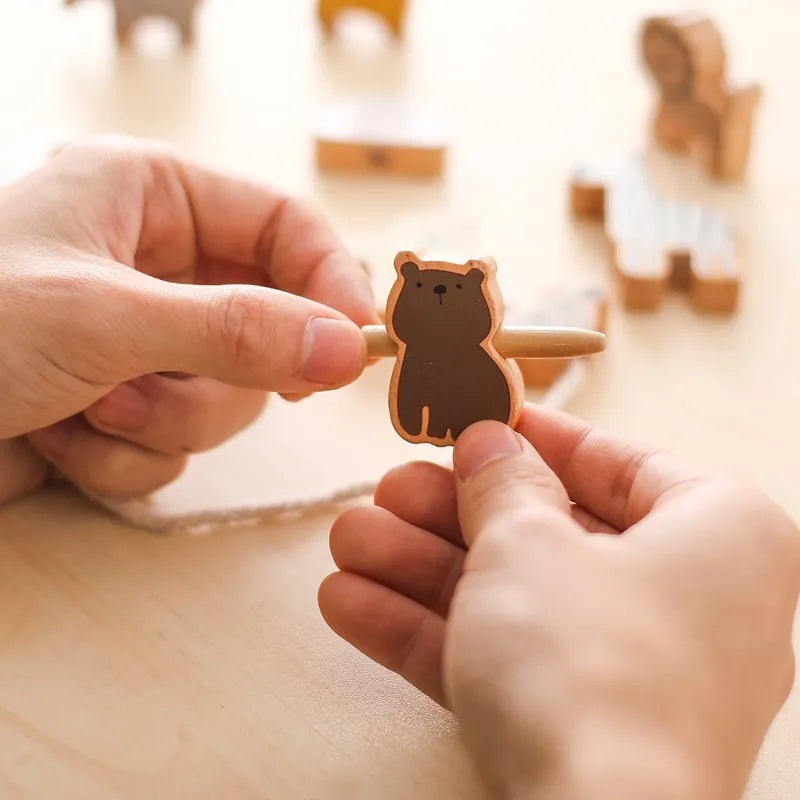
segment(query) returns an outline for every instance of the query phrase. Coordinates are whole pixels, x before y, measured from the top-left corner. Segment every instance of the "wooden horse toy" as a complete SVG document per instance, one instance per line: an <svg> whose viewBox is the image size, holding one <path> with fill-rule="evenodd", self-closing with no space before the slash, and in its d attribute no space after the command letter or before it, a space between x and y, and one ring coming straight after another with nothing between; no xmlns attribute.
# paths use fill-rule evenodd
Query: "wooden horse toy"
<svg viewBox="0 0 800 800"><path fill-rule="evenodd" d="M129 43L133 28L140 19L149 16L158 16L165 17L173 21L180 30L182 44L187 45L193 41L194 33L194 12L199 0L114 0L115 20L115 26L117 41L121 46ZM66 6L72 5L79 0L64 0Z"/></svg>
<svg viewBox="0 0 800 800"><path fill-rule="evenodd" d="M384 18L393 34L398 38L402 35L403 25L406 12L407 0L319 0L318 11L319 18L324 31L328 34L332 33L336 19L341 12L349 8L359 8L373 12Z"/></svg>
<svg viewBox="0 0 800 800"><path fill-rule="evenodd" d="M650 184L644 166L637 157L599 166L578 168L573 175L570 189L573 216L603 221L613 269L617 277L622 304L629 309L652 310L660 305L669 284L688 289L692 303L700 311L725 313L734 311L738 302L740 278L732 236L724 216L716 211L700 205L673 203L658 197Z"/></svg>
<svg viewBox="0 0 800 800"><path fill-rule="evenodd" d="M452 445L465 428L479 420L494 419L515 426L522 407L524 391L521 373L512 359L575 357L603 351L606 337L596 331L553 327L503 328L504 306L496 280L496 264L492 258L471 259L462 264L446 261L421 259L411 251L401 251L395 259L397 279L389 295L386 310L386 327L372 326L364 329L369 355L397 357L389 388L389 407L393 425L400 436L413 443L425 442L440 446Z"/></svg>
<svg viewBox="0 0 800 800"><path fill-rule="evenodd" d="M660 99L654 121L654 136L662 146L691 153L710 176L723 179L737 179L743 174L749 153L754 111L760 97L760 88L755 85L733 88L726 84L726 58L721 35L711 20L705 17L689 14L671 17L653 17L646 20L641 31L641 46L643 58L660 91Z"/></svg>

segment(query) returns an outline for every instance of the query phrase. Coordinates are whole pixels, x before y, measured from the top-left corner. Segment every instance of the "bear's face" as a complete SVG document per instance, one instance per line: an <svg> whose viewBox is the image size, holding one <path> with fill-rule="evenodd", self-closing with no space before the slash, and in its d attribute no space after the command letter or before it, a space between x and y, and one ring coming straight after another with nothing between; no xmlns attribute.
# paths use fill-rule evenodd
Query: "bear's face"
<svg viewBox="0 0 800 800"><path fill-rule="evenodd" d="M423 346L435 347L437 343L450 343L458 341L478 344L491 333L492 319L484 291L486 274L479 268L472 268L466 274L438 269L423 269L414 261L407 261L399 266L398 273L402 286L394 308L392 322L395 334L408 345L417 344Z"/></svg>

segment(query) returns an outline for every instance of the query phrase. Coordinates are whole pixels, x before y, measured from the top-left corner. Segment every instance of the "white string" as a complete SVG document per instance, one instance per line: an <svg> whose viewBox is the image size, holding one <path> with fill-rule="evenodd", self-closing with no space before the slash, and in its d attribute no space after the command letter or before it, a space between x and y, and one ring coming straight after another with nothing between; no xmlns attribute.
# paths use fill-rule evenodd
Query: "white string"
<svg viewBox="0 0 800 800"><path fill-rule="evenodd" d="M235 506L230 508L172 514L157 510L149 498L123 501L117 501L88 494L92 500L126 522L138 528L159 533L191 531L195 532L237 525L253 525L281 518L315 514L343 504L371 496L377 486L378 480L349 485L327 493L317 494L264 504ZM570 401L586 379L588 368L584 358L571 361L565 371L540 400L539 405L548 408L562 408Z"/></svg>

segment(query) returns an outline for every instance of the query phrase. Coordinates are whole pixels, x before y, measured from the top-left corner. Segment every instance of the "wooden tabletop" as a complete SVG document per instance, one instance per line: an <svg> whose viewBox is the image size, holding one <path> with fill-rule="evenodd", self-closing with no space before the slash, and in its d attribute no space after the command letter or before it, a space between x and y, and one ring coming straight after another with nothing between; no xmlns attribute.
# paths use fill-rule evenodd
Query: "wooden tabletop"
<svg viewBox="0 0 800 800"><path fill-rule="evenodd" d="M352 17L332 43L321 42L310 1L205 0L194 51L178 52L168 27L144 28L134 50L117 56L111 35L110 2L84 2L66 11L56 0L28 0L0 10L0 163L7 178L39 159L43 141L110 130L167 140L192 155L310 197L328 213L353 251L371 261L380 290L385 292L394 253L426 240L461 245L467 255L494 254L507 297L532 299L537 285L562 280L605 282L608 278L599 233L566 218L566 177L572 164L591 156L645 148L657 185L674 196L707 200L726 212L736 229L748 271L741 309L733 318L699 317L678 294L654 314L610 313L610 349L596 364L570 410L623 437L657 446L756 483L800 518L798 415L800 411L800 249L796 237L800 178L798 97L800 8L789 0L736 10L724 0L706 2L727 36L734 75L760 80L765 89L748 178L742 186L711 185L686 162L648 150L646 124L655 96L637 62L636 26L651 4L629 0L543 4L509 0L486 6L454 0L413 0L406 42L397 46L372 19ZM154 535L127 526L66 487L48 489L0 510L0 798L147 798L309 800L480 798L451 717L328 632L316 608L316 587L332 567L326 545L332 514L197 535ZM301 404L279 431L285 405L275 399L260 424L217 453L201 456L164 502L225 505L244 484L252 494L315 493L321 484L362 480L419 450L392 451L386 400L386 369L377 369L340 397L331 426L324 403ZM449 116L455 136L443 182L320 177L314 173L310 127L320 103L374 91L405 93ZM772 730L752 780L750 800L794 798L800 785L800 695L796 690Z"/></svg>

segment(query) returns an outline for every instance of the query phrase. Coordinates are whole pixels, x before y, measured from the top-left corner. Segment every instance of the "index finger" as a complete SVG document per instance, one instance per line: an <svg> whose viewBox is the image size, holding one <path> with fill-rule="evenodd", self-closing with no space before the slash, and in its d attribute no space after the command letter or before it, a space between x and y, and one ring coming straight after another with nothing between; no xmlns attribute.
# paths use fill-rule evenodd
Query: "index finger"
<svg viewBox="0 0 800 800"><path fill-rule="evenodd" d="M527 403L516 429L532 444L565 487L571 499L614 527L623 530L638 522L658 504L705 478L702 473L664 451L638 448L618 440L578 419L562 412L543 409Z"/></svg>
<svg viewBox="0 0 800 800"><path fill-rule="evenodd" d="M378 321L369 276L357 259L349 253L323 217L304 203L258 183L216 172L187 161L174 160L175 168L191 209L198 249L205 258L253 265L262 269L277 288L320 302L344 313L360 326Z"/></svg>
<svg viewBox="0 0 800 800"><path fill-rule="evenodd" d="M159 144L116 136L108 136L66 147L34 180L57 180L59 192L70 191L69 202L81 208L95 236L88 237L85 247L100 246L101 254L162 279L184 282L261 283L318 301L345 314L360 326L378 322L369 276L363 266L352 257L323 217L306 205L267 185L210 169L178 155ZM74 220L68 214L69 241L75 243Z"/></svg>

